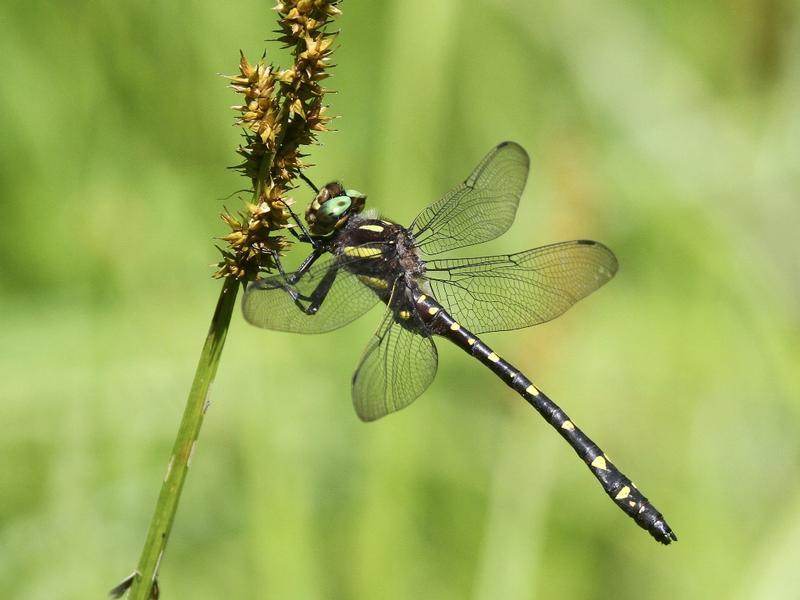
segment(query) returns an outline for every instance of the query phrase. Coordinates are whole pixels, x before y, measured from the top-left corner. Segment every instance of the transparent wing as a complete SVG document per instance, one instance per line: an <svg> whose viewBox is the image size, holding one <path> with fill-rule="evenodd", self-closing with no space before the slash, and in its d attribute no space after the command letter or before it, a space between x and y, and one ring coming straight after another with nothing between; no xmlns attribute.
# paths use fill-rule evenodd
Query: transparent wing
<svg viewBox="0 0 800 600"><path fill-rule="evenodd" d="M613 277L619 267L615 255L605 246L595 241L579 240L554 244L514 254L476 258L432 260L426 263L426 275L434 295L463 326L476 333L482 333L522 328L545 322L562 314L578 301L593 292Z"/></svg>
<svg viewBox="0 0 800 600"><path fill-rule="evenodd" d="M355 276L344 268L345 262L335 257L314 264L296 284L289 286L283 275L271 276L249 284L242 301L243 316L249 323L262 328L295 333L323 333L342 327L366 312L379 301L378 296ZM314 314L306 314L290 295L291 287L300 295L299 301L303 308L318 302L320 306Z"/></svg>
<svg viewBox="0 0 800 600"><path fill-rule="evenodd" d="M417 242L417 247L427 254L431 255L470 245L486 242L499 236L510 227L515 217L519 200L525 185L529 169L529 159L525 149L513 142L502 142L484 157L464 183L424 210L417 216L410 228Z"/></svg>
<svg viewBox="0 0 800 600"><path fill-rule="evenodd" d="M434 379L438 363L437 351L432 339L425 326L415 313L410 317L411 323L419 332L409 330L395 321L394 311L388 308L380 326L368 345L353 377L352 398L356 412L362 421L373 421L407 406L423 393Z"/></svg>

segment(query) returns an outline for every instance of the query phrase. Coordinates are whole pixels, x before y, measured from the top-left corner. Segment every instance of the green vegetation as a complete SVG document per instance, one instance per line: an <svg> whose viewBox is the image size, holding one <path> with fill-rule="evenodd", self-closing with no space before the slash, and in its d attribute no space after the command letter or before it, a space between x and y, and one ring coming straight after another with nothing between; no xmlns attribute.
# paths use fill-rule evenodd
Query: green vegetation
<svg viewBox="0 0 800 600"><path fill-rule="evenodd" d="M662 548L611 505L574 455L520 399L456 350L441 344L440 374L431 389L409 409L370 426L359 423L350 406L349 376L378 320L377 310L346 329L315 338L258 331L234 317L160 579L163 598L436 598L783 598L798 585L800 390L800 324L797 239L800 139L800 14L789 0L679 3L482 2L345 2L329 100L337 131L313 151L308 175L319 184L336 177L369 194L370 205L403 222L459 180L493 143L512 138L530 150L533 172L512 231L479 251L516 250L568 238L595 237L615 250L622 268L613 282L554 322L529 330L487 336L488 343L533 377L646 491L680 536L680 543ZM211 278L218 256L210 238L228 233L217 217L224 204L236 211L243 179L230 170L239 134L226 107L239 101L216 74L235 71L239 48L256 58L275 19L269 1L227 6L28 2L0 10L0 123L0 314L4 315L0 367L0 585L4 598L100 598L136 564L220 284ZM302 187L294 196L299 208L313 195Z"/></svg>

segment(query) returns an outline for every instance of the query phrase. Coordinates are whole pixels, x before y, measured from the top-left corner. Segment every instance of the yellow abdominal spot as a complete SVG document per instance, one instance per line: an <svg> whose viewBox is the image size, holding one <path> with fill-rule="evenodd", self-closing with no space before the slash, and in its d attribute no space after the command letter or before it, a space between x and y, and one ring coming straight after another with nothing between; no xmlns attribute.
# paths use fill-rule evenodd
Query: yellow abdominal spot
<svg viewBox="0 0 800 600"><path fill-rule="evenodd" d="M450 330L453 331L457 331L460 329L460 325L456 322L455 322L450 325Z"/></svg>
<svg viewBox="0 0 800 600"><path fill-rule="evenodd" d="M428 310L429 315L433 316L439 312L439 308L434 306L432 308L431 306Z"/></svg>
<svg viewBox="0 0 800 600"><path fill-rule="evenodd" d="M630 493L630 488L627 486L623 486L616 496L615 495L615 499L619 500L624 499L628 497Z"/></svg>
<svg viewBox="0 0 800 600"><path fill-rule="evenodd" d="M568 420L566 420L562 423L561 428L566 430L569 431L574 431L575 427L573 423Z"/></svg>
<svg viewBox="0 0 800 600"><path fill-rule="evenodd" d="M608 470L607 465L605 460L602 456L598 456L592 461L591 466L601 470Z"/></svg>
<svg viewBox="0 0 800 600"><path fill-rule="evenodd" d="M359 226L359 229L370 231L378 233L384 231L384 227L379 225L372 224L369 224L365 225Z"/></svg>
<svg viewBox="0 0 800 600"><path fill-rule="evenodd" d="M401 310L398 314L400 318L404 320L408 320L410 318L411 314L409 311L405 310Z"/></svg>
<svg viewBox="0 0 800 600"><path fill-rule="evenodd" d="M349 246L343 248L343 254L347 256L363 258L374 258L382 254L382 249L375 247L362 247Z"/></svg>
<svg viewBox="0 0 800 600"><path fill-rule="evenodd" d="M427 296L423 294L417 299L417 303L424 303L427 298Z"/></svg>
<svg viewBox="0 0 800 600"><path fill-rule="evenodd" d="M496 353L492 352L487 357L489 361L496 363L499 361L499 357Z"/></svg>
<svg viewBox="0 0 800 600"><path fill-rule="evenodd" d="M533 396L538 396L540 392L539 391L534 385L530 385L526 388L525 392Z"/></svg>

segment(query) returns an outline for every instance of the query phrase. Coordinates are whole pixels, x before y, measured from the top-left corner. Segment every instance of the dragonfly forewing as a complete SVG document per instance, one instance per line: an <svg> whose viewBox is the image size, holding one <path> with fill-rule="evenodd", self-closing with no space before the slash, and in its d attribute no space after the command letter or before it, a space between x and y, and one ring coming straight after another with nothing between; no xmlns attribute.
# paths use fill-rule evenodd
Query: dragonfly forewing
<svg viewBox="0 0 800 600"><path fill-rule="evenodd" d="M529 169L529 158L525 150L515 142L503 142L487 154L464 182L419 214L409 229L416 239L418 248L426 254L431 255L492 240L508 230L515 218L519 201L525 185Z"/></svg>

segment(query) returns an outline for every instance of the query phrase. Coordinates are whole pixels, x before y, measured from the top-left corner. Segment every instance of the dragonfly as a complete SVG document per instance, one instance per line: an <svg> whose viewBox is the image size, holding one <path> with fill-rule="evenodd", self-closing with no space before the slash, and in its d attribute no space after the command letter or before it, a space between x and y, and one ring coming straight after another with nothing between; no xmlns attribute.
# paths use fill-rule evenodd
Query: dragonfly
<svg viewBox="0 0 800 600"><path fill-rule="evenodd" d="M611 279L619 266L611 250L599 242L581 239L547 245L512 254L467 258L428 258L497 238L513 224L531 163L525 149L510 140L494 147L463 182L421 212L408 228L385 218L372 209L365 209L366 195L335 182L325 185L306 210L306 226L291 212L300 231L293 234L313 248L296 271L288 273L276 259L277 272L250 283L241 304L245 321L262 328L295 333L323 333L345 326L380 302L386 306L382 320L364 352L352 378L351 393L356 414L364 421L373 421L407 407L431 385L437 371L438 357L434 338L445 338L484 365L528 403L561 435L588 467L612 501L659 542L666 545L678 539L662 515L565 412L516 367L499 356L478 334L524 328L552 320Z"/></svg>

